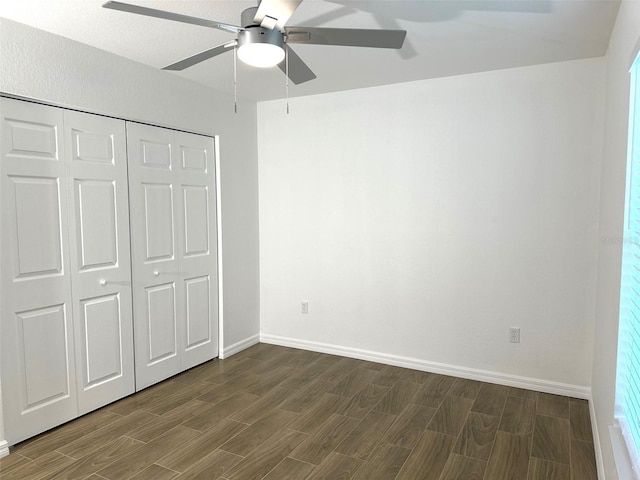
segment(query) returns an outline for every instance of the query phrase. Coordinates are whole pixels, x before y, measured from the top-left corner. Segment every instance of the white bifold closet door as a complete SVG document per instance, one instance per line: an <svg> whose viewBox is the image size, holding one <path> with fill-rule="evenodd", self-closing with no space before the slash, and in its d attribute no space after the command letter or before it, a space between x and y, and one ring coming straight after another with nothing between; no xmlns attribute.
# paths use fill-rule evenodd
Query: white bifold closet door
<svg viewBox="0 0 640 480"><path fill-rule="evenodd" d="M63 111L56 109L1 100L0 107L2 115L1 165L1 269L2 285L1 314L1 365L3 404L6 438L11 444L75 417L77 413L75 362L73 356L73 338L71 284L68 243L66 239L68 228L67 185L63 132Z"/></svg>
<svg viewBox="0 0 640 480"><path fill-rule="evenodd" d="M78 397L78 410L80 415L135 392L129 219L125 121L70 111L64 111L65 143L67 150L70 244L70 258Z"/></svg>
<svg viewBox="0 0 640 480"><path fill-rule="evenodd" d="M133 362L125 140L123 122L65 111L56 108L0 98L1 133L0 150L0 217L2 228L0 236L1 285L0 308L0 357L6 439L13 444L133 392Z"/></svg>
<svg viewBox="0 0 640 480"><path fill-rule="evenodd" d="M138 390L217 356L218 349L217 249L214 138L128 122L127 127L131 221L131 230L135 334L136 386Z"/></svg>

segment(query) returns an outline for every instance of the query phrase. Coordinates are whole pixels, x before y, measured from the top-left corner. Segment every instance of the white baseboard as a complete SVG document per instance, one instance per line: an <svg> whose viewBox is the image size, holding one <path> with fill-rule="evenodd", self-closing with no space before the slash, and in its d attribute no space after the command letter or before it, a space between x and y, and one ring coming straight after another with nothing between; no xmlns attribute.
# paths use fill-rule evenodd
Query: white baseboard
<svg viewBox="0 0 640 480"><path fill-rule="evenodd" d="M591 389L587 387L502 373L464 367L383 353L336 345L309 341L267 334L260 334L260 342L354 358L391 365L434 373L448 375L491 383L589 400L591 396Z"/></svg>
<svg viewBox="0 0 640 480"><path fill-rule="evenodd" d="M602 452L601 444L595 408L592 396L591 398L588 399L589 403L589 408L593 439L598 478L604 480L605 478L604 466Z"/></svg>
<svg viewBox="0 0 640 480"><path fill-rule="evenodd" d="M256 334L241 341L222 349L219 354L219 359L224 359L229 357L260 342L260 335Z"/></svg>
<svg viewBox="0 0 640 480"><path fill-rule="evenodd" d="M0 441L0 458L7 456L10 452L9 451L9 447L7 442L3 440L4 441Z"/></svg>

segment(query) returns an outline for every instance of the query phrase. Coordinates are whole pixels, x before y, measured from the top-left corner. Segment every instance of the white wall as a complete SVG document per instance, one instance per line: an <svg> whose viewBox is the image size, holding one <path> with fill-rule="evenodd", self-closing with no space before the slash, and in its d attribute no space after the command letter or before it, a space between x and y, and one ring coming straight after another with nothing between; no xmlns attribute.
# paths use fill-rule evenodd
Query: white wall
<svg viewBox="0 0 640 480"><path fill-rule="evenodd" d="M636 47L640 39L640 2L628 1L621 5L606 58L606 75L607 79L605 123L601 180L601 195L599 208L600 224L600 245L599 249L594 359L592 386L593 403L596 411L598 434L602 449L603 465L607 480L617 479L608 426L613 424L614 406L621 262L626 172L630 81L629 70Z"/></svg>
<svg viewBox="0 0 640 480"><path fill-rule="evenodd" d="M274 341L315 342L397 356L496 373L504 379L511 375L540 380L543 387L556 385L588 394L591 376L598 238L597 219L604 89L603 59L590 59L439 79L294 99L288 117L281 101L258 103L260 215L261 334ZM519 326L523 334L521 344L508 343L508 327ZM300 315L300 300L309 300L309 315Z"/></svg>
<svg viewBox="0 0 640 480"><path fill-rule="evenodd" d="M259 334L258 215L256 104L245 101L240 103L240 114L234 115L232 98L198 84L187 81L172 74L141 65L85 45L0 18L0 91L88 111L205 133L220 135L223 275L224 289L224 348ZM0 416L0 441L3 436Z"/></svg>

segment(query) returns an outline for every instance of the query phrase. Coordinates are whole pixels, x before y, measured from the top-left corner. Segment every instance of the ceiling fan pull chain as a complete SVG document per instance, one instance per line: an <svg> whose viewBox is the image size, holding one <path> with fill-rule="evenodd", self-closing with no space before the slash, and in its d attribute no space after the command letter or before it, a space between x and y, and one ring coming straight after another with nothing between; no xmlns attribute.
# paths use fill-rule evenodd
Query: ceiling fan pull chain
<svg viewBox="0 0 640 480"><path fill-rule="evenodd" d="M238 113L237 102L237 45L238 44L234 45L233 65L234 79L234 109L236 115Z"/></svg>
<svg viewBox="0 0 640 480"><path fill-rule="evenodd" d="M286 101L286 114L289 114L289 47L290 46L286 45L285 52L285 69Z"/></svg>

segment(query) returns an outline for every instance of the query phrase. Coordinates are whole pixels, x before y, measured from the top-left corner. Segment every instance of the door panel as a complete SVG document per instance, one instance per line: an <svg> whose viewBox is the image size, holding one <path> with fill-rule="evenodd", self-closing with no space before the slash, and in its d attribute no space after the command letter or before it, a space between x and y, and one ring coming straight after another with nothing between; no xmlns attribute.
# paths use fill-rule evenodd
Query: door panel
<svg viewBox="0 0 640 480"><path fill-rule="evenodd" d="M177 355L177 326L175 306L175 286L172 282L168 284L154 286L145 289L147 293L147 313L146 324L148 328L146 333L149 338L149 352L147 365L152 365L163 360Z"/></svg>
<svg viewBox="0 0 640 480"><path fill-rule="evenodd" d="M73 161L94 162L101 164L115 164L115 157L113 149L114 148L112 135L108 132L89 132L71 128L71 152Z"/></svg>
<svg viewBox="0 0 640 480"><path fill-rule="evenodd" d="M136 363L136 388L140 389L217 356L218 351L217 320L217 288L215 196L215 171L213 139L134 123L127 123L128 139L133 260L136 358L143 358L148 361Z"/></svg>
<svg viewBox="0 0 640 480"><path fill-rule="evenodd" d="M184 256L201 255L207 255L209 252L209 217L208 213L209 207L208 189L207 186L183 186L184 216Z"/></svg>
<svg viewBox="0 0 640 480"><path fill-rule="evenodd" d="M81 310L82 314L81 325L82 329L80 333L83 339L84 349L83 353L85 362L81 366L85 369L83 373L85 378L84 384L85 388L92 388L109 381L123 376L122 353L122 326L121 322L122 314L118 293L105 296L81 301Z"/></svg>
<svg viewBox="0 0 640 480"><path fill-rule="evenodd" d="M186 304L186 334L186 350L196 348L206 343L211 341L210 302L210 285L209 276L199 278L187 279L185 282Z"/></svg>
<svg viewBox="0 0 640 480"><path fill-rule="evenodd" d="M43 123L39 123L30 121L23 121L16 118L4 118L6 132L4 137L7 147L7 155L15 158L19 158L35 160L46 160L59 161L61 160L58 149L58 125L51 124L45 119ZM26 104L20 107L23 111L34 110L35 105ZM3 102L7 105L10 101L8 100Z"/></svg>
<svg viewBox="0 0 640 480"><path fill-rule="evenodd" d="M62 243L60 225L60 216L61 208L58 178L8 176L11 193L13 199L15 224L7 227L14 232L13 246L16 253L14 260L14 270L16 279L35 276L58 275L62 274Z"/></svg>
<svg viewBox="0 0 640 480"><path fill-rule="evenodd" d="M180 161L176 163L181 194L179 198L181 217L179 227L180 239L179 260L181 268L182 293L185 297L183 314L185 323L185 332L182 345L183 350L182 365L184 369L190 368L218 355L218 303L217 293L216 202L215 193L215 160L213 139L199 135L176 132L174 148Z"/></svg>
<svg viewBox="0 0 640 480"><path fill-rule="evenodd" d="M145 236L146 254L145 258L147 262L162 260L174 260L173 193L171 184L155 184L143 183L142 188L144 192L144 208Z"/></svg>
<svg viewBox="0 0 640 480"><path fill-rule="evenodd" d="M70 203L70 244L74 254L71 258L74 328L77 333L75 343L79 413L83 414L134 392L134 366L131 276L129 242L129 223L125 125L123 121L76 112L64 111L64 130L68 146L67 169L70 185L68 196Z"/></svg>
<svg viewBox="0 0 640 480"><path fill-rule="evenodd" d="M131 225L131 233L135 334L136 368L136 389L139 390L171 376L181 371L179 350L181 330L178 321L178 312L182 311L182 301L179 292L179 266L176 254L178 241L175 217L177 210L172 152L173 131L134 123L127 123Z"/></svg>
<svg viewBox="0 0 640 480"><path fill-rule="evenodd" d="M181 145L182 168L186 170L194 170L203 173L207 173L208 167L211 157L212 152L208 150L208 146L204 146L204 148L192 147L184 145Z"/></svg>
<svg viewBox="0 0 640 480"><path fill-rule="evenodd" d="M158 168L169 170L171 167L171 147L170 138L168 142L161 136L157 142L141 139L139 145L140 145L142 164L147 167ZM154 128L155 127L149 127L147 131Z"/></svg>
<svg viewBox="0 0 640 480"><path fill-rule="evenodd" d="M78 213L79 231L77 232L79 244L81 248L79 270L83 271L88 269L100 267L117 267L118 230L116 224L116 193L114 181L108 180L75 180L75 203Z"/></svg>
<svg viewBox="0 0 640 480"><path fill-rule="evenodd" d="M19 378L22 384L22 410L24 414L62 399L68 398L70 393L70 374L68 360L70 352L66 337L67 325L67 318L64 305L55 305L49 307L41 308L16 314L18 330L18 360L20 373Z"/></svg>
<svg viewBox="0 0 640 480"><path fill-rule="evenodd" d="M0 272L0 289L3 299L0 306L0 374L2 378L5 433L9 443L13 444L73 418L78 414L75 390L75 362L72 353L73 327L68 243L65 238L68 231L68 212L65 197L69 183L65 170L63 133L63 113L60 109L0 98L1 123L0 156L0 255L3 267Z"/></svg>

